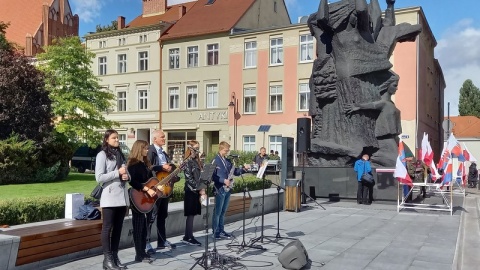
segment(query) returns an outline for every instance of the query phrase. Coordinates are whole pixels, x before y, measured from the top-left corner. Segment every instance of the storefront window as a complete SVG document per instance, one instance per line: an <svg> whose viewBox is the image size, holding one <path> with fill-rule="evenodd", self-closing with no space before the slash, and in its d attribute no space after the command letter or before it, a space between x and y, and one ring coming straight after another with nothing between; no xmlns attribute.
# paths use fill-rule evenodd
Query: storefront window
<svg viewBox="0 0 480 270"><path fill-rule="evenodd" d="M184 159L185 148L188 141L196 139L196 132L174 131L176 132L167 132L167 148L168 153L171 158L173 163L178 164L182 163Z"/></svg>

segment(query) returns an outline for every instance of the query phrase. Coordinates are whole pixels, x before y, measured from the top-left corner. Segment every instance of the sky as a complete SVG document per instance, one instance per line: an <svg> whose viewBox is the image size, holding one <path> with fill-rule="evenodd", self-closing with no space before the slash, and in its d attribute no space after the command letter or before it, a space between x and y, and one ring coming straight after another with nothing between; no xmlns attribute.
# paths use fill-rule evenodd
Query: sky
<svg viewBox="0 0 480 270"><path fill-rule="evenodd" d="M450 102L450 115L458 115L458 108L459 90L465 80L471 79L476 86L480 88L480 17L478 13L480 6L480 0L396 0L395 8L421 6L425 14L430 27L437 41L437 45L435 49L435 56L439 61L443 71L446 83L445 96L445 115L447 115L447 102ZM80 37L90 32L94 32L97 24L106 25L121 15L125 17L127 24L142 13L142 0L69 0L73 10L80 18ZM285 0L292 23L298 22L298 17L308 15L315 12L318 8L320 0ZM385 0L379 0L382 9L386 8ZM170 5L182 0L169 0Z"/></svg>

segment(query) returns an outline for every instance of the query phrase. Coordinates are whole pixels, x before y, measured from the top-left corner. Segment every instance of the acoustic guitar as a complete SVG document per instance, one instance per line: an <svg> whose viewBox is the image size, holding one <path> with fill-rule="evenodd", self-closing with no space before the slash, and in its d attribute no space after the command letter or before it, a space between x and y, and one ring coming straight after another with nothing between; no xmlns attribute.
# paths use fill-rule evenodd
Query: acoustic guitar
<svg viewBox="0 0 480 270"><path fill-rule="evenodd" d="M152 197L150 197L147 192L137 190L132 188L128 191L132 202L134 206L138 211L142 213L146 213L150 212L153 208L156 201L160 198L166 198L170 196L173 192L173 187L174 183L173 178L178 175L178 173L184 169L188 161L195 156L192 154L182 162L174 171L170 173L161 171L156 173L156 177L151 178L143 185L155 191L157 193Z"/></svg>

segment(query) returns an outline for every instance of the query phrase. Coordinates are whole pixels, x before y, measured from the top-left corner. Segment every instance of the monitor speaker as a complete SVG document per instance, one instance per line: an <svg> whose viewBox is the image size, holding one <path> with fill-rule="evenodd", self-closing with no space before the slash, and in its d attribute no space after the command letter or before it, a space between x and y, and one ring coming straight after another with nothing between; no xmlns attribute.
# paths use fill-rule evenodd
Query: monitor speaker
<svg viewBox="0 0 480 270"><path fill-rule="evenodd" d="M311 119L309 118L304 117L302 118L297 118L297 152L299 153L308 152L310 151L311 135Z"/></svg>
<svg viewBox="0 0 480 270"><path fill-rule="evenodd" d="M295 269L297 270L303 268L309 261L307 252L304 246L298 239L287 244L279 255L278 259L284 268L289 269Z"/></svg>

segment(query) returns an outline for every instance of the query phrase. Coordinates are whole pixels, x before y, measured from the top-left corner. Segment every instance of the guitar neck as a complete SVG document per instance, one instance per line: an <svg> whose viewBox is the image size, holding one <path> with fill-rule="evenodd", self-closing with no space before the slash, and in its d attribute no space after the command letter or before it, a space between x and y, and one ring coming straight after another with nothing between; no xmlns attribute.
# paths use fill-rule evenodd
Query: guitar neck
<svg viewBox="0 0 480 270"><path fill-rule="evenodd" d="M186 164L192 157L190 156L182 162L177 168L166 177L157 184L154 186L156 187L164 185L167 183L174 177L184 168Z"/></svg>

